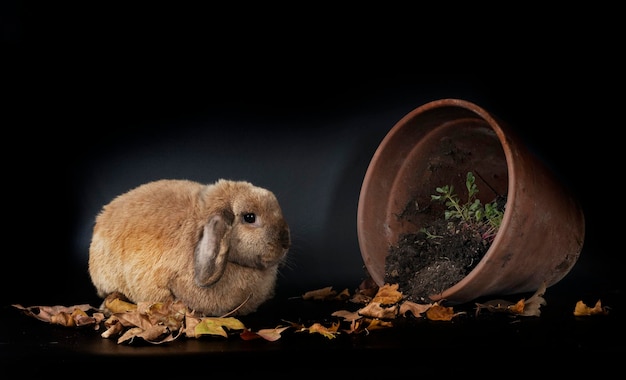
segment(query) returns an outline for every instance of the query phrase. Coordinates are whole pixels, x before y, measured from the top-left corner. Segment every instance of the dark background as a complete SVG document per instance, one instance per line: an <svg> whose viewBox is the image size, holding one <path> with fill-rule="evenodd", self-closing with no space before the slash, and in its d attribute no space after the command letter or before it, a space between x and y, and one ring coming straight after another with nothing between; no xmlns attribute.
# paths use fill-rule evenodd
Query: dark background
<svg viewBox="0 0 626 380"><path fill-rule="evenodd" d="M3 304L71 304L98 302L85 270L92 223L99 209L117 195L147 181L163 178L186 178L208 183L223 177L246 180L275 191L292 228L293 246L287 267L279 275L279 291L289 294L326 286L355 288L365 276L356 233L356 210L361 183L371 157L383 137L405 114L429 101L444 98L460 98L474 102L511 124L582 201L587 223L586 241L580 260L563 283L578 290L613 290L617 283L622 206L620 138L623 93L617 27L609 18L592 24L596 11L567 9L516 11L467 9L252 9L244 7L233 9L97 4L35 5L12 1L3 4L4 171L6 248L2 276Z"/></svg>

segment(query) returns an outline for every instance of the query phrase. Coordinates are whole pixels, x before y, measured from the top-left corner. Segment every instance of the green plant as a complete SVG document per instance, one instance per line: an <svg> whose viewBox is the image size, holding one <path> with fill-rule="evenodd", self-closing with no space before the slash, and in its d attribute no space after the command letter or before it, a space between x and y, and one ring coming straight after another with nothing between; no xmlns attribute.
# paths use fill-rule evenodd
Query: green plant
<svg viewBox="0 0 626 380"><path fill-rule="evenodd" d="M500 226L504 212L495 200L489 203L483 205L481 201L477 197L479 191L475 181L475 177L472 172L468 172L466 178L466 185L468 193L467 200L462 204L460 198L455 192L453 185L448 185L436 188L437 194L431 196L432 200L444 202L447 208L444 214L446 220L458 219L460 223L473 227L480 231L483 238L490 241L494 238Z"/></svg>

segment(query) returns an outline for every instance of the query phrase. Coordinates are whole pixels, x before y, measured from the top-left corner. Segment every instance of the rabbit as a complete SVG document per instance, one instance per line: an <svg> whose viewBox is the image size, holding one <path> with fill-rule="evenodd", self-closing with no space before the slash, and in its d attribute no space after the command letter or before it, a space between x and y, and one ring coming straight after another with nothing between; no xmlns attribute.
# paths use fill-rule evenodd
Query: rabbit
<svg viewBox="0 0 626 380"><path fill-rule="evenodd" d="M261 304L274 297L279 268L284 264L291 244L290 230L274 193L245 181L220 179L210 185L182 179L162 179L146 183L118 196L102 208L96 217L89 249L88 269L90 277L99 297L120 293L132 302L157 302L180 301L194 312L206 316L245 315L256 311Z"/></svg>

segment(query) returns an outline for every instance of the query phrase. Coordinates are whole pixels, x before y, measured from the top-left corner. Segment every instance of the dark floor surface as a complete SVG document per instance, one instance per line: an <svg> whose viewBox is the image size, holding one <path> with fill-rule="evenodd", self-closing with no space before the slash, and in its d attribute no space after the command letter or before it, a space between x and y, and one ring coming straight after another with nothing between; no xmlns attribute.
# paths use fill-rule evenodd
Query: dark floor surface
<svg viewBox="0 0 626 380"><path fill-rule="evenodd" d="M569 276L546 291L540 317L513 317L509 315L484 312L476 316L474 303L456 305L455 310L468 312L449 322L440 322L408 318L397 319L395 327L357 335L340 334L332 340L317 334L287 330L279 340L272 342L259 339L247 341L236 336L223 337L181 338L169 343L157 345L145 343L119 344L113 339L104 339L90 327L72 328L51 325L26 315L9 304L1 308L0 349L2 368L11 368L25 374L44 374L60 371L67 375L71 369L89 368L82 376L89 376L105 370L109 375L134 373L146 374L179 369L183 373L201 368L208 373L228 373L272 374L291 373L294 367L311 374L337 374L340 369L351 375L372 375L374 370L389 376L400 376L408 366L414 366L418 374L467 375L474 373L480 377L537 376L543 374L604 376L620 368L623 349L623 289L592 275L587 265L571 272ZM283 291L253 314L240 318L246 326L255 329L274 327L287 321L307 323L332 321L331 313L336 310L355 308L352 303L304 300L298 297L301 291ZM574 306L579 299L592 307L599 299L608 311L607 315L577 317L573 315ZM513 301L530 296L522 294L500 297Z"/></svg>

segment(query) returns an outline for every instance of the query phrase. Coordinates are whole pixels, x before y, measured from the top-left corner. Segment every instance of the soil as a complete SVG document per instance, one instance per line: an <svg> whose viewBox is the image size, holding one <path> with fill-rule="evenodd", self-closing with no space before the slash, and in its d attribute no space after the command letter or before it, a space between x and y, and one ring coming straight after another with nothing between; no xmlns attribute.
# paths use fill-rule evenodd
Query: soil
<svg viewBox="0 0 626 380"><path fill-rule="evenodd" d="M385 283L396 284L408 300L421 303L431 303L429 295L437 294L454 285L462 279L478 264L489 248L494 238L486 239L482 237L486 226L479 226L446 220L443 216L439 219L435 219L427 228L428 233L438 237L431 237L423 231L401 235L396 245L390 248L385 265Z"/></svg>

